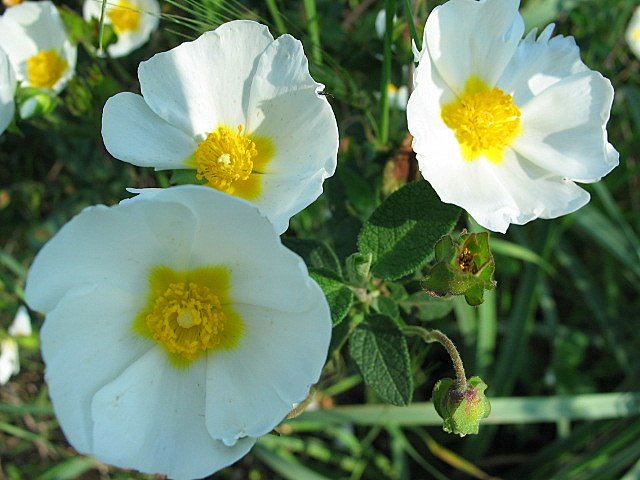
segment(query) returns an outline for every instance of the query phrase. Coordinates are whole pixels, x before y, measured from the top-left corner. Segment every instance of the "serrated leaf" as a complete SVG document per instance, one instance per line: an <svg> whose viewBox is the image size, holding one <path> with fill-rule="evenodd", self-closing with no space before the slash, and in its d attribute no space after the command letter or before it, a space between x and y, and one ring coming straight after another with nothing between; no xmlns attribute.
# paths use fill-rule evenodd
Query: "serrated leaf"
<svg viewBox="0 0 640 480"><path fill-rule="evenodd" d="M328 270L310 270L310 275L318 284L324 293L330 308L331 313L332 325L336 326L345 318L353 302L354 297L352 292L339 278L336 274Z"/></svg>
<svg viewBox="0 0 640 480"><path fill-rule="evenodd" d="M453 308L454 304L452 301L433 298L423 291L419 291L412 294L407 298L400 302L400 307L420 320L425 321L429 321L439 319L445 317Z"/></svg>
<svg viewBox="0 0 640 480"><path fill-rule="evenodd" d="M331 248L326 243L312 239L303 239L292 237L282 238L282 243L288 248L302 257L309 268L320 269L325 269L337 273L340 277L342 274L340 264L338 258Z"/></svg>
<svg viewBox="0 0 640 480"><path fill-rule="evenodd" d="M365 223L358 238L358 246L361 253L372 253L373 259L372 273L377 277L389 280L398 279L415 271L433 257L434 249L437 241L452 230L460 214L460 209L453 205L443 203L429 184L425 181L416 181L406 185L391 195L379 206Z"/></svg>
<svg viewBox="0 0 640 480"><path fill-rule="evenodd" d="M405 337L392 319L383 315L370 315L354 330L349 342L349 348L351 356L360 371L365 383L374 390L379 397L385 401L394 405L405 406L410 402L413 390L413 381L407 344Z"/></svg>

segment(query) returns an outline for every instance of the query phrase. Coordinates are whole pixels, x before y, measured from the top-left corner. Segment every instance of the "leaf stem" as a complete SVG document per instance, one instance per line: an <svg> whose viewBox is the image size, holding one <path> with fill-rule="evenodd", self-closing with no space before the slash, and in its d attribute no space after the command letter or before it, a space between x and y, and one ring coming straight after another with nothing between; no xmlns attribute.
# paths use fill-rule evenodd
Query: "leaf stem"
<svg viewBox="0 0 640 480"><path fill-rule="evenodd" d="M378 141L382 147L388 143L389 135L389 105L388 86L390 82L391 76L392 44L393 34L393 21L395 12L396 0L385 0L385 14L386 12L383 54L383 60L381 80L380 103L380 122L378 132Z"/></svg>
<svg viewBox="0 0 640 480"><path fill-rule="evenodd" d="M307 20L307 27L310 38L312 49L311 53L314 63L319 65L323 63L320 41L319 26L316 4L316 0L304 0L304 7Z"/></svg>
<svg viewBox="0 0 640 480"><path fill-rule="evenodd" d="M97 54L98 57L104 57L105 55L103 47L103 39L104 31L105 19L107 0L102 0L101 12L99 24L99 42Z"/></svg>
<svg viewBox="0 0 640 480"><path fill-rule="evenodd" d="M274 22L279 34L283 34L288 33L281 14L275 0L266 0L266 4L270 14Z"/></svg>
<svg viewBox="0 0 640 480"><path fill-rule="evenodd" d="M421 41L416 29L415 22L412 11L410 0L404 0L404 5L405 15L408 25L410 35L416 47L417 51L421 51Z"/></svg>
<svg viewBox="0 0 640 480"><path fill-rule="evenodd" d="M466 391L467 385L467 381L462 360L458 351L454 344L444 333L439 330L435 329L428 330L418 326L406 326L401 329L405 334L419 337L427 343L431 343L436 342L441 344L447 351L452 361L456 376L456 381L459 388Z"/></svg>

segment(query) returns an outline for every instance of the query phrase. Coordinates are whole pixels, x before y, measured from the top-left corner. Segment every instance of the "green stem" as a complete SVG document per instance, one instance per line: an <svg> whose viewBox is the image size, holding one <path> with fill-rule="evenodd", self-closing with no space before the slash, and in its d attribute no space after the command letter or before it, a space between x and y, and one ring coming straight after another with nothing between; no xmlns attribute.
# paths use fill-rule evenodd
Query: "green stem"
<svg viewBox="0 0 640 480"><path fill-rule="evenodd" d="M381 80L380 111L380 121L378 133L378 141L382 147L388 143L389 135L389 107L388 86L390 82L391 76L392 44L393 34L393 20L395 12L396 0L385 0L385 9L386 17L383 50L383 60Z"/></svg>
<svg viewBox="0 0 640 480"><path fill-rule="evenodd" d="M462 360L456 347L452 341L442 332L436 329L428 330L418 326L406 326L401 329L405 334L410 335L417 336L427 343L438 342L446 349L452 361L456 376L456 382L459 387L464 390L467 388L467 381Z"/></svg>
<svg viewBox="0 0 640 480"><path fill-rule="evenodd" d="M280 35L287 33L287 30L283 20L283 18L276 3L276 0L266 0L267 7L272 18L278 31Z"/></svg>
<svg viewBox="0 0 640 480"><path fill-rule="evenodd" d="M307 27L311 42L312 50L311 54L315 63L319 65L323 63L320 41L319 27L317 9L315 0L304 0L304 7L307 18Z"/></svg>
<svg viewBox="0 0 640 480"><path fill-rule="evenodd" d="M102 0L102 4L101 13L99 24L99 42L97 54L98 57L104 57L103 43L103 39L105 20L106 8L107 0Z"/></svg>
<svg viewBox="0 0 640 480"><path fill-rule="evenodd" d="M421 51L421 41L416 29L415 23L410 2L410 0L404 0L404 4L405 16L406 17L411 37L418 51Z"/></svg>

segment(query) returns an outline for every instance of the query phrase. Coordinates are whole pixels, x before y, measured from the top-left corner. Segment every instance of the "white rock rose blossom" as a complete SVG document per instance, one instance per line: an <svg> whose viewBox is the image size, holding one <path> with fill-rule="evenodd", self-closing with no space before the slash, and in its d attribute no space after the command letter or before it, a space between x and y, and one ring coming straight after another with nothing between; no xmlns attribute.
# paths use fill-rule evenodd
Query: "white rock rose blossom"
<svg viewBox="0 0 640 480"><path fill-rule="evenodd" d="M16 375L20 372L19 351L19 347L15 337L24 336L30 336L32 332L30 316L27 310L24 306L20 306L17 311L13 321L7 331L9 337L3 339L0 343L0 385L6 384L12 376Z"/></svg>
<svg viewBox="0 0 640 480"><path fill-rule="evenodd" d="M60 92L74 75L77 51L77 47L71 43L59 14L53 3L49 1L28 1L7 9L0 18L0 49L5 51L21 86L38 88L56 93Z"/></svg>
<svg viewBox="0 0 640 480"><path fill-rule="evenodd" d="M190 169L196 174L194 179L216 189L250 200L272 222L279 234L287 229L290 217L312 203L322 192L323 181L335 172L338 144L338 132L335 116L326 98L319 93L323 87L311 78L301 42L286 34L274 40L266 26L250 21L232 21L204 34L196 40L159 54L140 64L138 73L142 95L121 93L107 100L103 113L102 132L105 147L115 158L137 165L157 169Z"/></svg>
<svg viewBox="0 0 640 480"><path fill-rule="evenodd" d="M113 58L123 57L144 44L149 40L150 36L158 27L160 16L160 7L157 0L115 0L107 3L105 14L105 23L111 25L117 37L116 41L107 47L108 54ZM86 21L93 19L100 19L102 8L102 0L85 0L83 7L83 16Z"/></svg>
<svg viewBox="0 0 640 480"><path fill-rule="evenodd" d="M631 50L636 57L640 58L640 6L635 9L626 31L625 36L627 42Z"/></svg>
<svg viewBox="0 0 640 480"><path fill-rule="evenodd" d="M606 128L614 93L610 82L599 73L591 70L582 62L573 37L552 36L553 24L539 34L534 29L523 40L524 22L518 11L519 0L451 0L432 11L426 22L422 51L415 75L415 89L410 98L407 110L408 124L421 173L429 181L443 201L461 206L481 225L493 231L505 232L510 224L523 224L537 218L554 218L577 210L589 201L589 194L574 182L596 182L618 165L618 154L608 141Z"/></svg>
<svg viewBox="0 0 640 480"><path fill-rule="evenodd" d="M15 110L15 103L16 79L12 67L6 54L0 48L0 135L4 132L11 122L14 116Z"/></svg>
<svg viewBox="0 0 640 480"><path fill-rule="evenodd" d="M146 191L113 207L97 206L87 208L63 227L38 253L27 278L26 297L31 307L47 315L41 332L42 352L46 367L45 376L57 418L69 442L80 452L93 455L105 463L151 473L163 473L176 480L204 477L238 460L250 450L257 438L277 426L297 402L302 401L319 377L327 355L331 331L330 311L323 293L310 277L301 258L283 246L271 223L249 202L203 186L189 185Z"/></svg>

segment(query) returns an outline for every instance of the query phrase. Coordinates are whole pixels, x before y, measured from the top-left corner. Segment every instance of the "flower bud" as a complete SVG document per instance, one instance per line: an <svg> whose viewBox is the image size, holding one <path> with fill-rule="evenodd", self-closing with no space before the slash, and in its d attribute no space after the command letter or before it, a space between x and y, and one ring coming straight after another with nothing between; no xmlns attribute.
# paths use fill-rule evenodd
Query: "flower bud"
<svg viewBox="0 0 640 480"><path fill-rule="evenodd" d="M477 434L479 430L479 422L490 414L491 408L490 403L484 392L487 386L479 376L468 379L466 387L459 386L457 382L447 377L437 382L433 390L432 399L437 412L444 420L443 427L444 431L462 436L469 434Z"/></svg>

